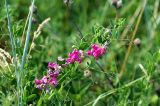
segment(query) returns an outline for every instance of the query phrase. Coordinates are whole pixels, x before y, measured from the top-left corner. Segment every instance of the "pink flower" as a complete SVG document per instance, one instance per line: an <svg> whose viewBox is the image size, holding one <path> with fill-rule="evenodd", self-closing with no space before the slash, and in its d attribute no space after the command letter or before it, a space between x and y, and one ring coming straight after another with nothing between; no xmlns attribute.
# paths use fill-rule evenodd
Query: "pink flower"
<svg viewBox="0 0 160 106"><path fill-rule="evenodd" d="M49 67L48 72L48 73L50 77L54 77L57 78L61 70L61 66L60 66L56 63L49 62L48 65L48 69Z"/></svg>
<svg viewBox="0 0 160 106"><path fill-rule="evenodd" d="M100 57L105 54L106 50L105 48L100 46L96 44L94 44L91 46L91 50L89 50L88 49L87 54L93 56L96 60Z"/></svg>
<svg viewBox="0 0 160 106"><path fill-rule="evenodd" d="M34 81L36 85L37 85L41 84L41 80L35 79L35 81Z"/></svg>
<svg viewBox="0 0 160 106"><path fill-rule="evenodd" d="M53 77L49 76L51 77L45 76L43 76L43 78L39 80L37 79L35 79L36 88L41 89L46 89L47 90L49 86L50 86L54 87L58 85L58 82L56 77L52 76Z"/></svg>
<svg viewBox="0 0 160 106"><path fill-rule="evenodd" d="M60 72L59 70L54 70L56 71L48 71L48 73L50 77L54 77L57 78Z"/></svg>
<svg viewBox="0 0 160 106"><path fill-rule="evenodd" d="M48 87L47 86L48 82L48 78L49 77L45 76L43 78L39 80L38 79L34 79L36 80L34 81L36 85L36 88L40 89Z"/></svg>
<svg viewBox="0 0 160 106"><path fill-rule="evenodd" d="M61 69L61 65L60 67L57 63L51 62L48 63L48 68L52 69L53 70L60 70Z"/></svg>
<svg viewBox="0 0 160 106"><path fill-rule="evenodd" d="M34 81L36 85L36 88L41 89L41 84L42 84L41 80L35 79L35 81Z"/></svg>
<svg viewBox="0 0 160 106"><path fill-rule="evenodd" d="M81 63L82 59L84 58L84 54L82 50L78 50L74 49L73 52L68 54L68 58L66 59L66 63L72 64L73 63L76 61L79 63Z"/></svg>
<svg viewBox="0 0 160 106"><path fill-rule="evenodd" d="M47 76L43 76L43 79L42 77L41 81L43 84L47 84L48 80L48 77Z"/></svg>
<svg viewBox="0 0 160 106"><path fill-rule="evenodd" d="M51 77L51 78L48 82L50 85L54 87L58 85L58 83L57 78L53 77Z"/></svg>

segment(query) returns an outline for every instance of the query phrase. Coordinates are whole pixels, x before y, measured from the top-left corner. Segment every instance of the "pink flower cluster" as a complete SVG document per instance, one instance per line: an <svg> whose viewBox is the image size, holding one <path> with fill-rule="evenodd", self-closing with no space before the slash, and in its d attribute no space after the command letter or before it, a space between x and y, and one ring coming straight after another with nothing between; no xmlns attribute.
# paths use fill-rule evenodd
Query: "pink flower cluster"
<svg viewBox="0 0 160 106"><path fill-rule="evenodd" d="M73 52L68 54L68 58L66 59L66 63L72 64L73 63L76 61L79 63L81 63L83 58L84 58L84 54L82 50L78 50L74 49Z"/></svg>
<svg viewBox="0 0 160 106"><path fill-rule="evenodd" d="M87 54L93 56L96 60L100 57L105 54L106 50L105 48L100 46L96 44L94 44L91 46L91 50L88 50Z"/></svg>
<svg viewBox="0 0 160 106"><path fill-rule="evenodd" d="M40 79L35 79L36 88L41 89L46 89L46 90L50 87L48 86L54 87L58 85L58 83L57 79L59 75L59 74L61 71L61 66L56 63L50 62L48 64L48 72L46 77L45 75L42 79L38 80ZM67 63L63 64L62 63L62 67L64 65L73 64L74 62L78 62L79 64L81 63L83 58L84 58L84 52L81 50L77 50L75 49L71 52L73 53L68 53L68 58L66 58L65 62ZM104 55L106 53L106 49L105 48L98 45L98 44L94 44L91 46L91 50L88 50L87 53L89 56L93 56L96 60L100 57ZM61 58L59 59L63 61L65 59Z"/></svg>
<svg viewBox="0 0 160 106"><path fill-rule="evenodd" d="M35 79L36 88L41 89L48 89L49 86L54 87L58 85L58 83L57 79L59 74L61 70L61 66L60 66L56 63L49 62L48 65L48 75L47 76L43 76L43 78L39 80L40 79Z"/></svg>
<svg viewBox="0 0 160 106"><path fill-rule="evenodd" d="M37 79L35 79L36 88L40 88L39 89L43 88L43 89L47 87L48 82L48 78L49 77L45 76L43 78L39 80Z"/></svg>

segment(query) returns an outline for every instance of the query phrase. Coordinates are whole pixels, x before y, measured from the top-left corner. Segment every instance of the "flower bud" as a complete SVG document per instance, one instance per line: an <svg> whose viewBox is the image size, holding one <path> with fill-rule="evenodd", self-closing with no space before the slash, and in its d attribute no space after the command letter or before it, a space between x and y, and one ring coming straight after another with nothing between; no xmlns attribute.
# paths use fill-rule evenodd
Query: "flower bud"
<svg viewBox="0 0 160 106"><path fill-rule="evenodd" d="M92 74L93 73L89 70L85 70L84 73L85 78L86 77L90 77Z"/></svg>
<svg viewBox="0 0 160 106"><path fill-rule="evenodd" d="M136 38L133 42L134 45L139 46L141 45L141 40L138 38Z"/></svg>
<svg viewBox="0 0 160 106"><path fill-rule="evenodd" d="M121 5L123 5L121 0L119 0L117 3L117 4L116 8L119 9L123 6Z"/></svg>

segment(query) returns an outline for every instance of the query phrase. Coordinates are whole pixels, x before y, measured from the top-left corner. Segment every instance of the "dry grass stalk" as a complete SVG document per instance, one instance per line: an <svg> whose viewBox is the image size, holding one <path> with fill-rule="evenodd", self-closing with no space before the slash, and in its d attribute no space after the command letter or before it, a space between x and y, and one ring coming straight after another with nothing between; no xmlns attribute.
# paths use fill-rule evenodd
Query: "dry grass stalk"
<svg viewBox="0 0 160 106"><path fill-rule="evenodd" d="M28 55L29 53L29 56L31 51L35 46L34 40L37 38L38 38L38 37L41 33L41 32L45 25L49 24L47 23L52 19L50 17L46 19L40 24L39 25L37 29L34 33L34 34L31 45L29 51Z"/></svg>
<svg viewBox="0 0 160 106"><path fill-rule="evenodd" d="M34 38L37 38L40 34L44 26L48 24L48 22L52 19L50 17L46 19L40 24L39 25L37 29L34 33Z"/></svg>

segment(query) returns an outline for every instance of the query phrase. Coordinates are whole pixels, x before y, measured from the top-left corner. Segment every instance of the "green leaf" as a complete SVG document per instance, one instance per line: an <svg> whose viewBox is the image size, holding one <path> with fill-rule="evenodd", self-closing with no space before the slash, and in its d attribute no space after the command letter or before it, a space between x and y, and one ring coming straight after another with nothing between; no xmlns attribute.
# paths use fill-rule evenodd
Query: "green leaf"
<svg viewBox="0 0 160 106"><path fill-rule="evenodd" d="M40 98L37 103L37 106L42 106L42 99Z"/></svg>
<svg viewBox="0 0 160 106"><path fill-rule="evenodd" d="M31 94L31 95L27 97L27 102L33 101L37 98L37 94Z"/></svg>

